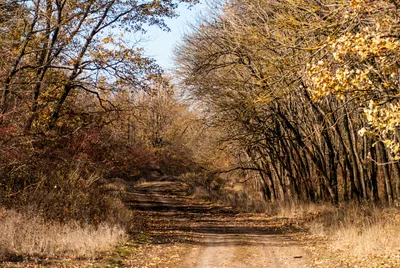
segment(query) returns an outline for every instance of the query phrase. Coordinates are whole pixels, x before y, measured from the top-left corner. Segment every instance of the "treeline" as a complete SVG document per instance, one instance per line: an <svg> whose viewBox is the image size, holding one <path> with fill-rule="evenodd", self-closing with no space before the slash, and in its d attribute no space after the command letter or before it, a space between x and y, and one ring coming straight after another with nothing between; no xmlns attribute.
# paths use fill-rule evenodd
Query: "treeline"
<svg viewBox="0 0 400 268"><path fill-rule="evenodd" d="M175 10L179 3L192 4L196 1L59 0L5 0L0 3L0 207L38 213L46 219L61 221L75 220L83 223L96 224L106 221L117 224L131 224L120 198L110 185L116 180L136 181L152 174L178 175L194 166L189 143L196 142L196 129L200 128L196 116L175 100L175 92L169 80L153 59L146 57L140 43L134 40L134 34L145 30L150 25L167 29L163 19L176 16Z"/></svg>
<svg viewBox="0 0 400 268"><path fill-rule="evenodd" d="M212 2L212 14L200 20L199 27L194 27L178 48L176 54L178 73L191 96L202 103L212 125L224 133L221 142L235 157L237 164L230 169L245 171L259 185L267 201L329 201L336 204L343 201L350 201L398 204L400 199L399 132L399 70L400 26L399 15L400 1L346 1L314 0L308 1L230 0Z"/></svg>

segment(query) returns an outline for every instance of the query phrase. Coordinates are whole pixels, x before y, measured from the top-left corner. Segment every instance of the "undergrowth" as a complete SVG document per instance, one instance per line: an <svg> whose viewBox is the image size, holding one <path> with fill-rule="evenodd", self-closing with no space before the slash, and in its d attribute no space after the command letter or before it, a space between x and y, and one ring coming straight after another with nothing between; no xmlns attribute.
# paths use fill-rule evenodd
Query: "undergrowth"
<svg viewBox="0 0 400 268"><path fill-rule="evenodd" d="M35 257L58 258L62 257L77 258L94 258L100 253L109 250L125 240L127 236L125 231L121 227L105 223L95 226L88 224L84 224L74 221L70 221L67 223L62 223L55 221L47 221L44 217L32 212L19 213L13 210L4 210L0 216L0 260L12 260L19 256L28 257Z"/></svg>
<svg viewBox="0 0 400 268"><path fill-rule="evenodd" d="M325 209L314 215L309 221L310 232L316 235L328 238L330 246L333 250L345 252L347 254L359 257L375 255L387 255L400 253L400 246L398 242L400 239L400 234L397 229L400 224L400 211L398 208L380 207L373 205L348 204L343 206L337 207L325 205Z"/></svg>
<svg viewBox="0 0 400 268"><path fill-rule="evenodd" d="M155 149L145 146L139 142L128 145L108 128L80 128L73 131L56 130L52 132L35 134L12 132L0 136L0 206L5 212L0 217L0 252L3 260L16 255L23 257L35 255L41 258L66 257L93 257L96 252L112 247L128 233L134 233L142 230L140 215L134 215L123 201L127 187L154 173L178 175L186 171L193 164L187 156L176 148L168 147Z"/></svg>

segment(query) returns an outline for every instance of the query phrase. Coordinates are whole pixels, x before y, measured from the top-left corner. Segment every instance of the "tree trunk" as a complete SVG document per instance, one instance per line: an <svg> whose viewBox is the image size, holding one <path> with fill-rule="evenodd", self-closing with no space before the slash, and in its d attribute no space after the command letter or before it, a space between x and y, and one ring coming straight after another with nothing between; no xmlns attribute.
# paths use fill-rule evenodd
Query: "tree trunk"
<svg viewBox="0 0 400 268"><path fill-rule="evenodd" d="M378 142L377 146L378 146L379 153L380 157L380 161L382 165L384 180L385 189L386 199L389 204L393 204L393 195L391 183L389 166L387 154L385 147L385 146L382 142Z"/></svg>

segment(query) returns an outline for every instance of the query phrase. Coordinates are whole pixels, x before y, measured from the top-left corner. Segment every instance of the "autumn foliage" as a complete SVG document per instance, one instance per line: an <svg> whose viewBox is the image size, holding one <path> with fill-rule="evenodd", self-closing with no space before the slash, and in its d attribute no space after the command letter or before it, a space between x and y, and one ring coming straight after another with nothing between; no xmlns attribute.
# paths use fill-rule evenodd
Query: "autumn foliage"
<svg viewBox="0 0 400 268"><path fill-rule="evenodd" d="M400 196L400 182L398 119L399 76L398 71L399 32L398 1L236 1L216 2L210 10L211 15L199 20L200 26L187 35L176 53L178 72L191 95L204 105L213 123L225 134L220 140L237 158L230 169L246 171L268 201L314 201L329 200L335 204L348 201L398 203Z"/></svg>
<svg viewBox="0 0 400 268"><path fill-rule="evenodd" d="M151 25L167 30L164 19L176 16L175 10L179 3L193 4L197 1L81 1L59 0L19 1L8 0L0 2L0 205L20 212L35 211L47 220L63 222L73 221L97 226L104 222L129 228L132 224L130 213L122 202L120 191L111 191L109 185L120 179L133 184L142 178L147 178L153 175L178 175L191 167L191 155L173 139L173 131L181 132L185 126L172 125L171 117L178 116L189 118L189 113L185 113L185 107L175 100L168 80L154 60L144 55L144 51L131 37L136 33L141 32Z"/></svg>

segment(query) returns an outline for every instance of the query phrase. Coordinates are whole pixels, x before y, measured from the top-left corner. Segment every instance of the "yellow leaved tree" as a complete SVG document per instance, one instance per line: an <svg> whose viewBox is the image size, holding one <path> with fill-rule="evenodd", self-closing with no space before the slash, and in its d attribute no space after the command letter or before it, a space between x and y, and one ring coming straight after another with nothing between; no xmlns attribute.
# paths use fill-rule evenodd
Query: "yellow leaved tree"
<svg viewBox="0 0 400 268"><path fill-rule="evenodd" d="M344 8L344 14L341 14L346 20L341 34L327 38L323 48L323 56L315 59L307 65L306 72L313 97L315 101L332 94L343 100L355 99L368 122L368 126L359 130L359 135L370 134L376 136L391 150L393 159L400 159L400 105L399 101L400 95L400 65L399 61L400 51L400 26L398 12L398 4L394 1L375 1L360 0L351 2Z"/></svg>

